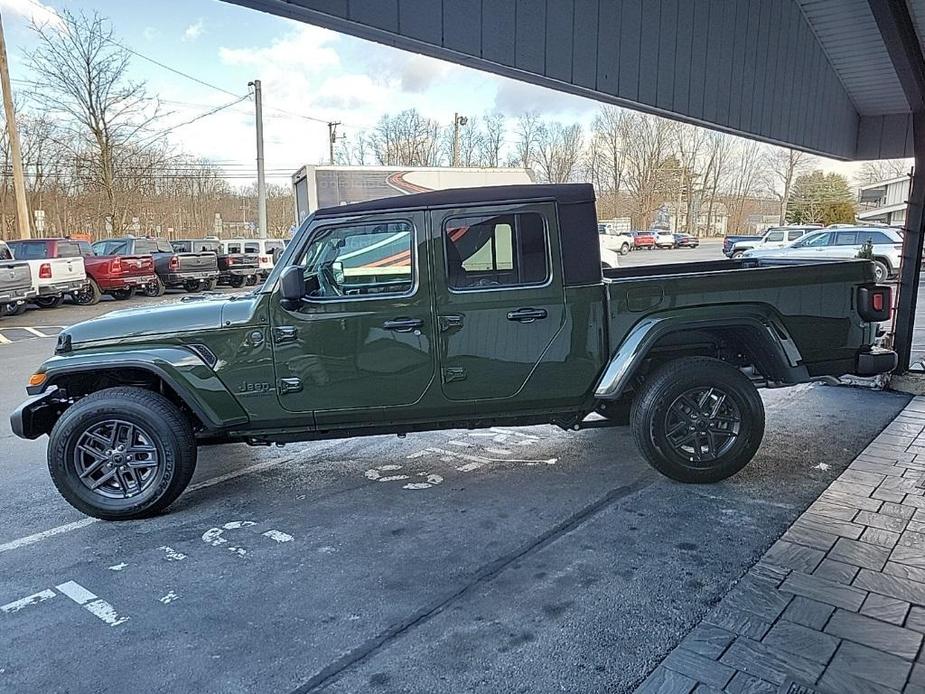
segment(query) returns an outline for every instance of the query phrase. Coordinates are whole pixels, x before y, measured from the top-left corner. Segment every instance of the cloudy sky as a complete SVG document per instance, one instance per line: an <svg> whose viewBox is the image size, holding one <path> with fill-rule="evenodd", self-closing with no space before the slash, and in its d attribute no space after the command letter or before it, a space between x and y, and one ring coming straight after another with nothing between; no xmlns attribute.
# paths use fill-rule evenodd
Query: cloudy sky
<svg viewBox="0 0 925 694"><path fill-rule="evenodd" d="M371 125L384 113L415 107L429 117L450 124L455 111L469 115L497 111L513 118L527 110L538 110L544 117L570 122L588 123L597 107L596 102L451 64L213 0L0 0L14 80L30 80L24 56L36 43L29 26L31 21L54 21L56 8L99 12L111 19L119 40L139 53L224 90L204 86L137 56L130 67L135 78L146 82L150 93L159 97L166 111L165 126L175 126L235 99L227 93L244 96L252 79L261 79L264 93L266 160L275 182L287 183L289 174L305 163L318 163L327 160L327 120L343 121L342 132L347 136ZM253 102L246 102L172 131L171 140L186 152L212 159L243 175L254 170ZM825 167L851 174L846 165L829 162Z"/></svg>

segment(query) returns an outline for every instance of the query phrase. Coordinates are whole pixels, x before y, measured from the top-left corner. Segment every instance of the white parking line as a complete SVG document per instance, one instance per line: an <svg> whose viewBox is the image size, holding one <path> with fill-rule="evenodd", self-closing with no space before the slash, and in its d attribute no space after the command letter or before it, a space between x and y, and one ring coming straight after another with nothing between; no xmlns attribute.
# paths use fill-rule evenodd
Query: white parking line
<svg viewBox="0 0 925 694"><path fill-rule="evenodd" d="M55 587L60 592L75 602L79 605L84 605L98 598L97 596L79 584L73 581L69 581Z"/></svg>
<svg viewBox="0 0 925 694"><path fill-rule="evenodd" d="M11 340L7 338L1 333L0 334L0 344L12 344L12 340Z"/></svg>
<svg viewBox="0 0 925 694"><path fill-rule="evenodd" d="M7 604L0 607L0 611L10 614L17 612L25 607L43 602L56 596L55 592L49 589L46 589L34 594Z"/></svg>
<svg viewBox="0 0 925 694"><path fill-rule="evenodd" d="M35 544L52 537L77 530L99 522L99 519L87 517L79 520L7 542L7 543L0 545L0 554ZM186 492L192 492L213 486L229 480L249 474L263 471L292 461L292 457L281 459L261 462L190 486Z"/></svg>
<svg viewBox="0 0 925 694"><path fill-rule="evenodd" d="M53 337L40 331L36 328L30 327L22 327L21 329L37 337L44 338Z"/></svg>

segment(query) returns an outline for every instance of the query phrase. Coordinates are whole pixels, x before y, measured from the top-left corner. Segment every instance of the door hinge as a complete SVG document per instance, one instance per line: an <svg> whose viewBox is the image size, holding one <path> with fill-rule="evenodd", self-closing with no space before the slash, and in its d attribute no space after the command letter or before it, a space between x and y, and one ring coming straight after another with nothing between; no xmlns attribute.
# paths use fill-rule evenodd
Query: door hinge
<svg viewBox="0 0 925 694"><path fill-rule="evenodd" d="M295 341L297 338L297 329L293 326L280 326L273 328L274 343L278 344Z"/></svg>
<svg viewBox="0 0 925 694"><path fill-rule="evenodd" d="M467 379L467 373L465 368L461 367L448 367L443 370L443 379L444 383L448 383L456 381L461 381Z"/></svg>
<svg viewBox="0 0 925 694"><path fill-rule="evenodd" d="M279 380L278 385L278 390L279 394L285 394L299 392L302 390L302 383L300 378L284 378Z"/></svg>
<svg viewBox="0 0 925 694"><path fill-rule="evenodd" d="M444 332L448 331L452 329L461 328L463 325L464 316L460 314L451 314L449 315L440 315L438 318L440 330Z"/></svg>

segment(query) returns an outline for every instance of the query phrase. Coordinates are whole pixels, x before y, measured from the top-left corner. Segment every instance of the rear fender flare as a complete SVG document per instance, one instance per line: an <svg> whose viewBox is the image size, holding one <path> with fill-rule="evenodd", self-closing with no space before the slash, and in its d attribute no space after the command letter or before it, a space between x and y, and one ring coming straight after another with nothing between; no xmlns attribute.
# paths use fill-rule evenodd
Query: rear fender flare
<svg viewBox="0 0 925 694"><path fill-rule="evenodd" d="M801 382L809 379L797 346L788 333L782 320L771 307L759 305L731 305L711 307L709 316L705 317L698 311L696 316L692 310L667 311L649 315L636 323L611 357L596 386L594 394L597 400L614 400L620 398L655 344L663 337L674 332L720 328L745 328L755 335L760 335L762 343L769 348L768 354L779 372L786 375L785 382Z"/></svg>

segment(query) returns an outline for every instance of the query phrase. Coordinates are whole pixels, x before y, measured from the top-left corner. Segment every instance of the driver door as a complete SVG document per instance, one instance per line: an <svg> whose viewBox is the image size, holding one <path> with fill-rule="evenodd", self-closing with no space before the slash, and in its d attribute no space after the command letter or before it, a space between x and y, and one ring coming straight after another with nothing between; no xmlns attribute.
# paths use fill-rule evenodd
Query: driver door
<svg viewBox="0 0 925 694"><path fill-rule="evenodd" d="M433 324L428 265L420 250L426 221L423 212L413 212L394 218L372 217L347 220L321 220L295 258L305 271L305 294L298 308L288 309L275 300L270 309L278 399L283 409L294 412L314 412L318 427L342 422L356 423L381 417L376 408L392 408L413 404L422 398L434 377Z"/></svg>

